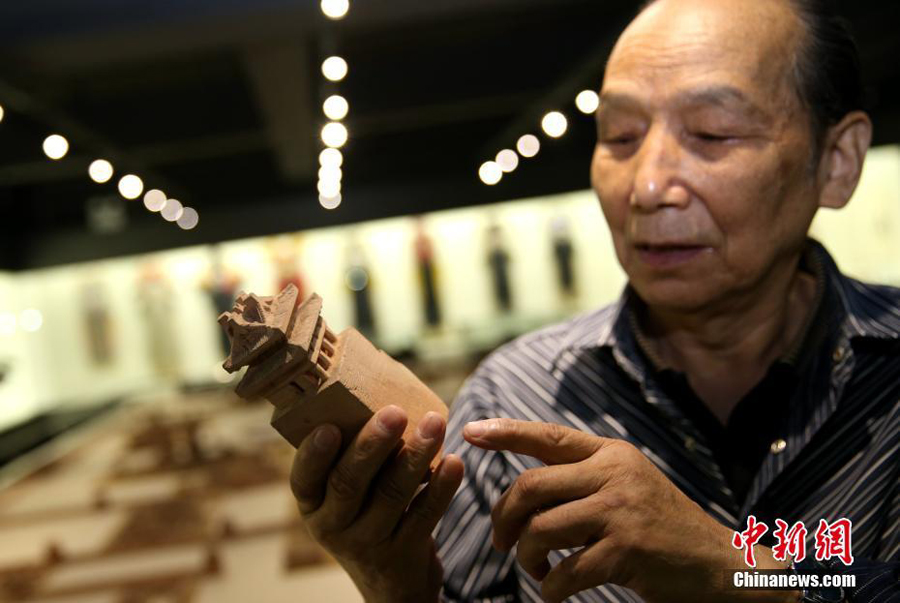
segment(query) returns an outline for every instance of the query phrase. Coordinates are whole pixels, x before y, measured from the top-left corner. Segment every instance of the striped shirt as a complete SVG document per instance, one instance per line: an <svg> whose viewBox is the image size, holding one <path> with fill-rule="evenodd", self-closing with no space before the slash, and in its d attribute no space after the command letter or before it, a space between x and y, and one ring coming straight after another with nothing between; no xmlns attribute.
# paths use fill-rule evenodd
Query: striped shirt
<svg viewBox="0 0 900 603"><path fill-rule="evenodd" d="M820 520L847 518L853 521L852 546L857 563L845 569L859 574L851 602L900 602L899 570L900 554L900 289L861 283L842 275L824 248L810 240L808 248L823 269L820 277L836 303L830 318L837 321L829 342L788 400L783 441L766 453L743 501L736 499L705 437L676 398L672 400L656 380L657 373L640 349L629 312L628 293L611 306L520 338L494 352L467 381L452 407L446 449L461 456L467 468L464 481L437 531L437 547L445 569L444 601L541 601L539 584L516 566L514 555L496 551L491 545L491 508L522 471L542 465L535 459L506 452L489 452L470 445L461 438L462 426L469 421L498 417L560 424L603 437L624 439L640 449L672 482L721 524L742 531L750 514L774 527L775 518L811 525L806 549L814 550L814 531ZM575 602L638 602L642 599L627 589L607 583L569 598ZM572 551L557 551L549 558L553 565Z"/></svg>

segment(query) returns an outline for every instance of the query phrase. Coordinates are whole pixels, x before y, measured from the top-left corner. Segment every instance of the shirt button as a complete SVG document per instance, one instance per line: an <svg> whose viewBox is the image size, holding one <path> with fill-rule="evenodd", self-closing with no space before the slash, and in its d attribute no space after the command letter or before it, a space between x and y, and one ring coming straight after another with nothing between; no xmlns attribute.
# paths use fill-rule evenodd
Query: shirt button
<svg viewBox="0 0 900 603"><path fill-rule="evenodd" d="M779 454L785 450L787 446L787 442L783 439L778 439L771 443L770 450L773 454Z"/></svg>
<svg viewBox="0 0 900 603"><path fill-rule="evenodd" d="M685 438L684 443L686 450L693 452L696 447L696 440L692 437L689 436Z"/></svg>
<svg viewBox="0 0 900 603"><path fill-rule="evenodd" d="M842 361L844 357L845 353L843 348L837 348L833 353L833 362L838 363Z"/></svg>

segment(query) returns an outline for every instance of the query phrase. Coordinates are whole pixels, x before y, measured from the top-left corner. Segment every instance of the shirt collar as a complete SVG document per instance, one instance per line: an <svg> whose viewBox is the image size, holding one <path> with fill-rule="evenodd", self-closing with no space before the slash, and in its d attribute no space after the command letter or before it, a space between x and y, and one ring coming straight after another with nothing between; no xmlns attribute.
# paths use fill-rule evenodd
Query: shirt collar
<svg viewBox="0 0 900 603"><path fill-rule="evenodd" d="M818 242L812 241L818 252L831 286L836 294L845 314L841 328L849 339L864 339L888 341L900 341L900 289L884 285L867 284L842 274L829 254Z"/></svg>
<svg viewBox="0 0 900 603"><path fill-rule="evenodd" d="M621 322L620 318L624 311L627 301L627 296L624 292L615 302L600 309L574 319L570 325L560 347L560 351L577 351L592 350L605 347L614 347L616 343L615 326Z"/></svg>

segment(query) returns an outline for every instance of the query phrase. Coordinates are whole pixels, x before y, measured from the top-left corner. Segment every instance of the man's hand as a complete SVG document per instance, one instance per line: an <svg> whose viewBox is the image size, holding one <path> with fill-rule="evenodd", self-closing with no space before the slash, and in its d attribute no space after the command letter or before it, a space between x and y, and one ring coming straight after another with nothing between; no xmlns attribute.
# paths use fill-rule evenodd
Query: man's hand
<svg viewBox="0 0 900 603"><path fill-rule="evenodd" d="M714 520L670 482L641 452L627 442L597 437L556 425L507 419L494 419L467 424L463 436L474 445L490 450L504 450L535 457L549 466L524 471L493 508L494 547L508 551L518 542L517 558L523 569L542 584L542 594L547 602L557 603L580 591L610 582L633 590L649 602L773 601L796 600L796 594L729 590L730 570L744 569L741 553L730 545L733 532ZM552 568L547 560L549 552L566 549L581 549ZM769 549L757 551L759 569L778 569Z"/></svg>
<svg viewBox="0 0 900 603"><path fill-rule="evenodd" d="M313 537L333 555L349 574L368 602L379 601L427 603L437 601L442 582L442 567L437 557L431 533L448 506L462 479L463 463L457 456L446 456L421 492L416 493L428 471L430 462L442 445L446 424L437 413L428 413L399 452L398 447L408 419L403 409L393 406L380 410L362 429L341 455L340 430L331 425L320 426L303 441L297 450L291 476L291 485L301 513Z"/></svg>

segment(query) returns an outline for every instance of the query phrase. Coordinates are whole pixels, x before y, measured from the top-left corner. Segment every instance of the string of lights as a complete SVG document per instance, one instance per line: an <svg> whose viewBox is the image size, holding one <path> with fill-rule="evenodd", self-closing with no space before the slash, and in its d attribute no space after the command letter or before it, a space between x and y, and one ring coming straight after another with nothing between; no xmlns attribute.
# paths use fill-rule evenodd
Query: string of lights
<svg viewBox="0 0 900 603"><path fill-rule="evenodd" d="M482 163L478 170L478 176L483 183L489 186L493 186L499 183L505 175L514 172L520 165L520 158L529 159L536 157L541 149L541 141L536 135L528 133L521 136L516 143L515 150L507 149L500 150L494 159ZM550 111L544 115L541 121L541 129L546 136L552 139L559 139L567 133L569 128L569 121L565 114L559 111ZM599 107L599 95L592 90L583 90L575 97L575 103L578 110L585 115L593 115Z"/></svg>
<svg viewBox="0 0 900 603"><path fill-rule="evenodd" d="M329 120L321 129L321 140L325 147L320 154L317 187L320 205L327 210L333 210L339 207L342 201L343 157L341 150L349 139L349 132L343 121L349 113L349 102L340 94L331 94L324 101L322 107L324 116ZM331 85L344 81L349 71L349 67L345 59L339 56L331 55L324 60L321 67L322 75ZM349 0L321 0L321 10L327 18L336 21L344 18L349 11Z"/></svg>
<svg viewBox="0 0 900 603"><path fill-rule="evenodd" d="M178 200L169 198L156 188L144 195L144 205L149 211L161 214L165 221L176 223L182 230L193 230L199 223L199 214L195 209L185 206ZM44 139L42 146L43 151L48 158L54 161L58 161L66 157L70 149L70 144L67 138L60 134L51 134ZM118 180L117 187L120 196L129 201L138 199L144 191L144 181L136 174L125 174ZM91 162L88 168L88 174L92 181L98 184L106 184L113 178L115 171L111 161L100 158ZM5 117L5 109L0 104L0 123Z"/></svg>
<svg viewBox="0 0 900 603"><path fill-rule="evenodd" d="M161 214L164 220L175 223L183 230L193 230L199 223L199 213L191 207L186 207L178 200L169 198L159 189L151 189L144 196L144 205L149 211ZM0 336L7 337L14 336L17 330L27 333L34 333L40 330L44 323L43 313L35 308L27 308L17 314L9 311L0 312ZM70 150L70 144L67 138L60 134L52 134L43 139L42 148L46 156L53 161L59 161L66 157ZM125 174L118 181L117 188L120 195L127 200L134 200L140 197L144 190L144 181L136 174ZM111 161L100 158L91 162L88 167L88 174L92 181L98 184L106 184L113 178L115 171ZM0 104L0 123L6 116L5 108Z"/></svg>

